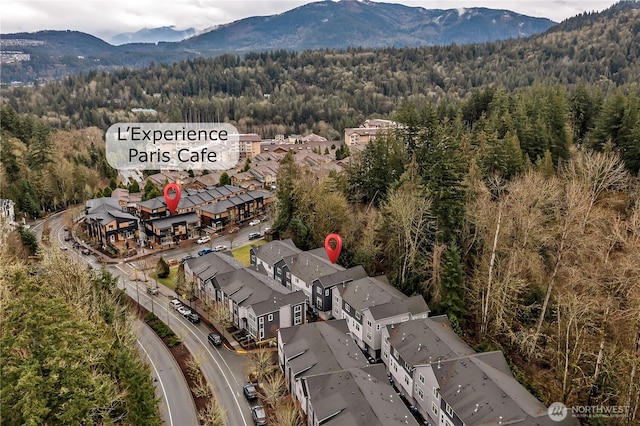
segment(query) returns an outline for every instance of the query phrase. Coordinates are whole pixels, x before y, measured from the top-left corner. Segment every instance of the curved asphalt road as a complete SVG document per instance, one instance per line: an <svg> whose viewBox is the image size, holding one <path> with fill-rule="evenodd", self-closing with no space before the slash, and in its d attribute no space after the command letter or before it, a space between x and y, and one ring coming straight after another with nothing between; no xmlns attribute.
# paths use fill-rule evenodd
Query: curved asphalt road
<svg viewBox="0 0 640 426"><path fill-rule="evenodd" d="M134 265L123 264L114 266L114 272L120 275L129 295L147 309L154 312L161 320L168 324L175 333L184 343L194 357L200 361L203 374L214 391L217 399L225 409L227 418L227 424L233 426L249 426L253 424L250 412L250 404L246 401L242 392L242 387L244 380L243 356L222 348L214 347L208 343L207 336L211 331L202 323L195 325L191 323L169 306L172 290L160 285L161 294L157 296L149 296L146 292L146 286L142 283L132 282L125 278L133 273Z"/></svg>
<svg viewBox="0 0 640 426"><path fill-rule="evenodd" d="M177 363L164 344L151 328L138 319L134 328L138 339L138 346L142 356L150 366L152 374L155 380L156 394L160 399L160 408L165 424L173 426L194 425L199 425L195 405L186 381Z"/></svg>
<svg viewBox="0 0 640 426"><path fill-rule="evenodd" d="M184 376L172 355L156 334L142 321L137 320L134 328L137 338L138 347L143 359L150 364L153 377L157 378L156 387L156 394L160 399L160 413L164 424L172 426L194 426L199 424L193 399ZM52 247L70 245L64 241L64 229L62 212L49 216L49 223L51 230L50 238ZM78 259L90 265L95 269L100 270L101 264L92 256L84 256L69 247L68 252L70 256ZM42 231L42 222L31 227L40 240Z"/></svg>

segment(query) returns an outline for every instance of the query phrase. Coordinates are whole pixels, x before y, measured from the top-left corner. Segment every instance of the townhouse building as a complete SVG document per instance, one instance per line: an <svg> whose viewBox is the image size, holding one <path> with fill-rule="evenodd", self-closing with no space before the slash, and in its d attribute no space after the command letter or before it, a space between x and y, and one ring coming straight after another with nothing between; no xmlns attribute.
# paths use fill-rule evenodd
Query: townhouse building
<svg viewBox="0 0 640 426"><path fill-rule="evenodd" d="M384 366L380 364L372 365L305 377L301 379L304 398L302 404L306 405L306 412L309 426L342 426L365 425L369 426L418 425L417 421L389 383Z"/></svg>
<svg viewBox="0 0 640 426"><path fill-rule="evenodd" d="M216 275L233 271L245 267L231 255L227 252L222 253L218 252L213 252L205 255L190 259L184 262L185 281L194 283L199 292L199 298L211 302L216 300L215 290L213 287L212 280Z"/></svg>
<svg viewBox="0 0 640 426"><path fill-rule="evenodd" d="M136 217L126 212L126 206L123 206L118 198L110 197L104 197L86 201L86 212L84 220L87 234L101 244L114 243L118 241L125 241L131 239L137 239L139 234L138 227L138 221Z"/></svg>
<svg viewBox="0 0 640 426"><path fill-rule="evenodd" d="M333 317L339 319L346 319L351 334L358 345L374 359L380 359L381 341L381 331L384 326L391 324L396 324L418 318L427 318L430 311L422 296L416 296L408 297L382 279L384 277L364 277L332 288L332 295Z"/></svg>
<svg viewBox="0 0 640 426"><path fill-rule="evenodd" d="M275 265L280 262L285 258L302 253L302 250L296 247L290 238L285 240L274 240L260 246L253 246L250 250L250 262L252 266L264 271L267 276L276 279L276 273ZM280 269L277 275L280 283L282 279L282 269Z"/></svg>
<svg viewBox="0 0 640 426"><path fill-rule="evenodd" d="M278 328L287 327L297 324L304 324L306 320L304 308L306 303L306 298L302 292L288 290L282 287L272 279L247 267L213 275L209 280L212 290L208 292L215 295L215 301L228 305L232 322L235 326L250 333L256 341L260 341L275 338ZM269 302L268 306L262 302Z"/></svg>
<svg viewBox="0 0 640 426"><path fill-rule="evenodd" d="M501 352L477 353L454 332L446 315L414 320L386 326L382 332L383 345L381 358L399 390L429 424L443 426L518 424L535 425L576 424L570 417L562 421L550 419L547 408L524 388L513 376L506 360Z"/></svg>
<svg viewBox="0 0 640 426"><path fill-rule="evenodd" d="M339 285L346 285L354 280L367 277L367 273L362 266L358 265L357 266L319 277L313 280L312 285L312 289L311 306L313 310L318 316L324 320L333 318L333 297L332 292L333 288Z"/></svg>
<svg viewBox="0 0 640 426"><path fill-rule="evenodd" d="M281 328L278 332L278 358L280 367L283 371L289 392L301 405L302 410L307 413L306 395L301 379L319 374L323 374L355 368L366 367L369 363L352 338L348 334L348 327L345 320L333 320L309 323L293 327Z"/></svg>

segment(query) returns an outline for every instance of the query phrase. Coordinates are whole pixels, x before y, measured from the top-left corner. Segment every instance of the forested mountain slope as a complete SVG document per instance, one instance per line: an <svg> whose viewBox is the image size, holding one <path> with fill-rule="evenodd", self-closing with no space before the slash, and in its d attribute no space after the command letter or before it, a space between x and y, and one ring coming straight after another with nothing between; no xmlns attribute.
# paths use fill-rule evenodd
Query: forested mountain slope
<svg viewBox="0 0 640 426"><path fill-rule="evenodd" d="M602 13L582 15L564 22L562 31L553 31L527 39L473 45L409 48L325 50L296 53L282 51L246 55L244 59L228 55L210 59L199 59L168 65L156 65L144 70L122 70L107 74L91 73L72 77L37 88L19 88L3 91L3 98L19 112L29 112L48 119L52 126L79 127L95 125L105 129L110 123L127 118L126 111L134 107L156 108L161 120L218 120L235 122L242 131L257 131L267 138L279 133L302 133L313 130L331 138L338 138L345 127L356 126L369 116L389 116L402 100L458 99L466 97L475 88L490 85L504 86L508 92L535 84L571 86L583 82L605 94L618 87L625 88L639 80L640 68L640 3L629 1Z"/></svg>

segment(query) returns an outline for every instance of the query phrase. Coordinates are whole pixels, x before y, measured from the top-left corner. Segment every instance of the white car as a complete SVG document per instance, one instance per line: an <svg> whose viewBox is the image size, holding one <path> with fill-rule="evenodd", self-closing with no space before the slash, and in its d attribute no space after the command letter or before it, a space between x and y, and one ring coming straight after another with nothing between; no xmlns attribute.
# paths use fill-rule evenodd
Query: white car
<svg viewBox="0 0 640 426"><path fill-rule="evenodd" d="M182 307L182 303L177 299L173 299L170 301L170 305L173 309L177 309L181 307Z"/></svg>
<svg viewBox="0 0 640 426"><path fill-rule="evenodd" d="M180 314L184 316L191 314L191 310L184 306L181 307L177 309Z"/></svg>
<svg viewBox="0 0 640 426"><path fill-rule="evenodd" d="M227 248L227 246L223 245L218 245L214 247L213 250L215 252L225 251Z"/></svg>
<svg viewBox="0 0 640 426"><path fill-rule="evenodd" d="M254 226L260 224L260 220L256 219L249 222L250 227L251 226Z"/></svg>
<svg viewBox="0 0 640 426"><path fill-rule="evenodd" d="M204 244L210 242L211 240L210 236L203 236L197 240L197 244Z"/></svg>

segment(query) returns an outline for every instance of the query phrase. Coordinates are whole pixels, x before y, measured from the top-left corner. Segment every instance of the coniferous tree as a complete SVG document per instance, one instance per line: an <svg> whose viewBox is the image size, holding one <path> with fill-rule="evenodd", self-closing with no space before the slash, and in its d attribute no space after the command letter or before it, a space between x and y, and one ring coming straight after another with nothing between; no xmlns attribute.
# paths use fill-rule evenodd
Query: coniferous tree
<svg viewBox="0 0 640 426"><path fill-rule="evenodd" d="M453 240L448 246L446 251L442 259L442 277L441 282L442 289L441 293L442 297L439 306L439 310L447 315L457 332L460 332L464 324L464 317L466 313L464 299L465 289L464 276L458 244Z"/></svg>

